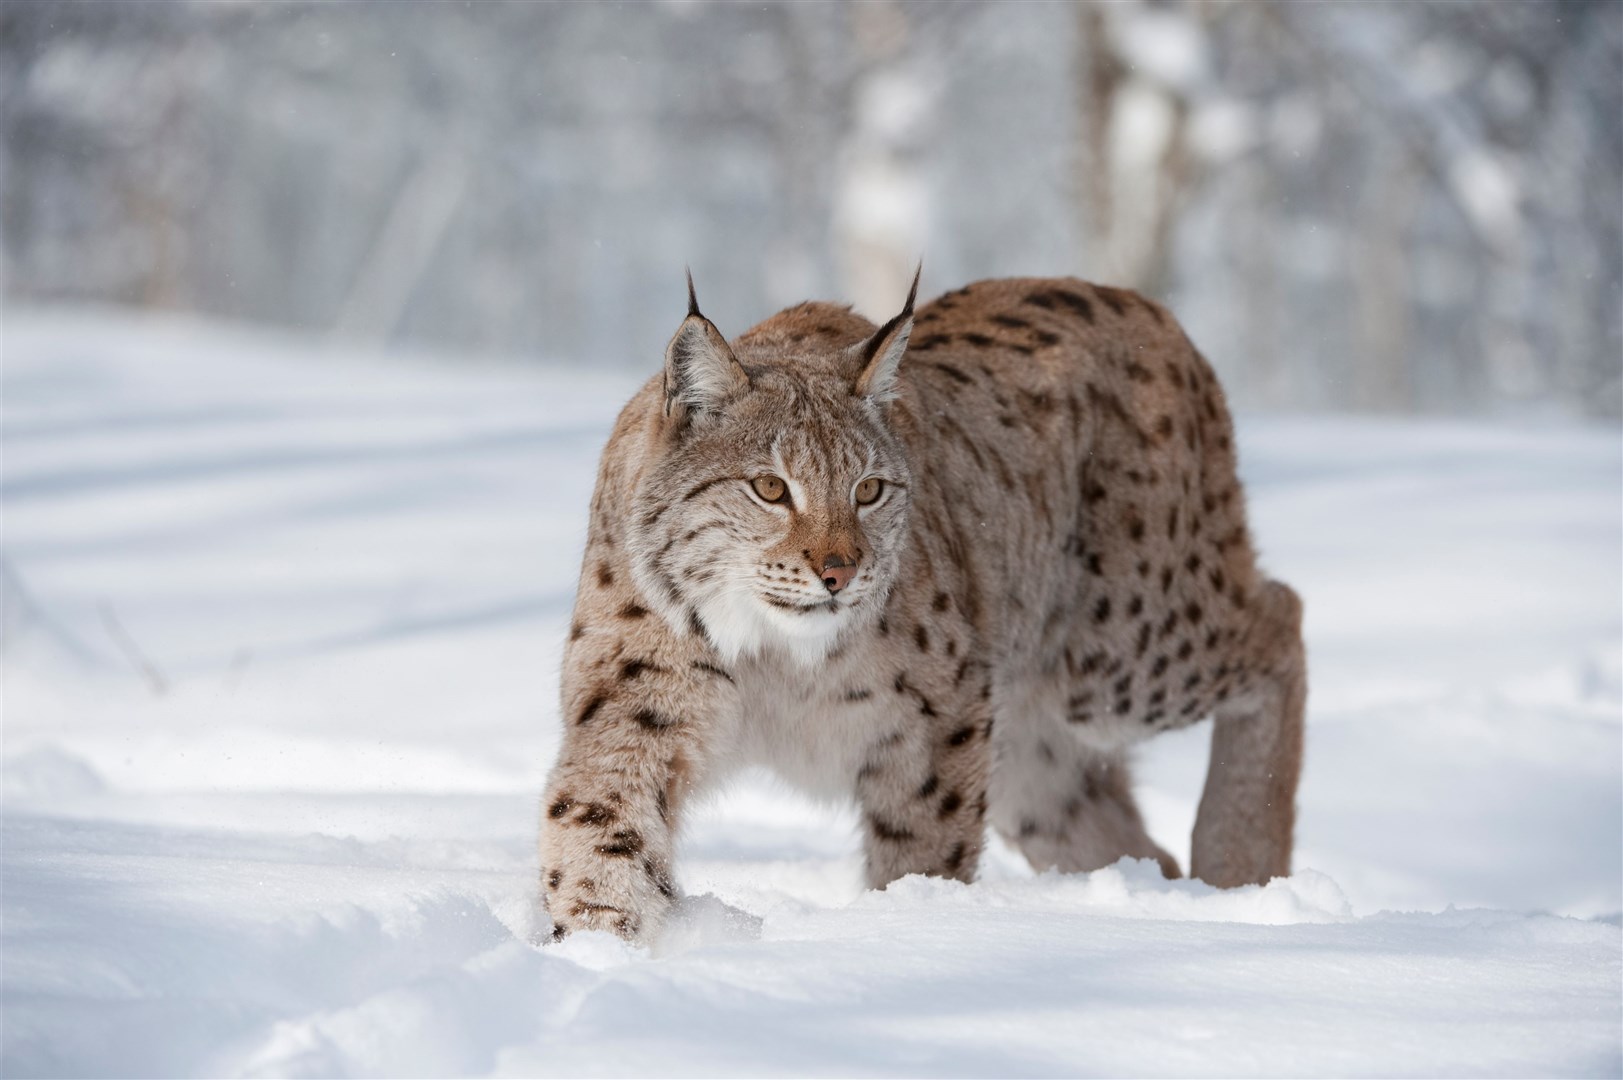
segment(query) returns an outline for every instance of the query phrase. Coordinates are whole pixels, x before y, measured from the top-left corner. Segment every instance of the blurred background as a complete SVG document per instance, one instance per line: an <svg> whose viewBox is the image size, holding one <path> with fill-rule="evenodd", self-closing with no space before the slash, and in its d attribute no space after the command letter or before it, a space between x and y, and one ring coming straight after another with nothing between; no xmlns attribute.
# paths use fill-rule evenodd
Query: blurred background
<svg viewBox="0 0 1623 1080"><path fill-rule="evenodd" d="M4 291L7 303L88 302L268 323L341 343L651 372L682 309L681 267L692 265L706 311L730 334L801 298L839 298L880 319L897 307L913 262L923 256L927 295L988 275L1069 274L1135 287L1172 305L1245 408L1618 417L1623 275L1623 8L1614 3L897 3L309 3L8 0L0 10Z"/></svg>

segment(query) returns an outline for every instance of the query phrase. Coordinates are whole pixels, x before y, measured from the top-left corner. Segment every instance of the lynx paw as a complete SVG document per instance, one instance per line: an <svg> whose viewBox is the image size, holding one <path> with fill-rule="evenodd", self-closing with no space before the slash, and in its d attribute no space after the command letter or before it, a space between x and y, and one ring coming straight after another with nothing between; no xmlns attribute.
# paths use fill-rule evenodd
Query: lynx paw
<svg viewBox="0 0 1623 1080"><path fill-rule="evenodd" d="M676 896L667 871L652 859L603 861L578 873L567 867L554 867L543 872L543 901L553 924L552 939L557 941L577 930L599 930L613 933L628 940L646 940L658 928Z"/></svg>

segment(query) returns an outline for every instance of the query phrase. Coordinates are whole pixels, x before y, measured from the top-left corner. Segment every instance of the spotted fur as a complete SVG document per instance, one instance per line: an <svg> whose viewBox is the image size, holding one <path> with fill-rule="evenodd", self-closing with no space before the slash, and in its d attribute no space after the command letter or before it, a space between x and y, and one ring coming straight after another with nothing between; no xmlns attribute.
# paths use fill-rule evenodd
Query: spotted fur
<svg viewBox="0 0 1623 1080"><path fill-rule="evenodd" d="M811 302L781 312L729 343L692 303L658 375L624 409L602 458L563 680L564 744L545 793L540 846L543 893L558 934L585 926L637 937L652 931L673 899L672 841L691 797L747 765L765 765L817 796L854 799L861 808L868 882L876 888L910 872L972 879L989 824L1040 868L1090 870L1126 855L1156 858L1170 876L1179 868L1147 835L1131 793L1126 750L1154 733L1215 716L1212 760L1194 832L1192 873L1222 887L1288 874L1306 687L1298 598L1258 572L1246 524L1228 411L1213 372L1167 311L1136 293L1066 279L977 282L877 327L843 307ZM771 503L751 483L760 476L782 478L785 496ZM883 482L876 502L859 505L856 486L869 477ZM824 581L831 565L850 577L836 593Z"/></svg>

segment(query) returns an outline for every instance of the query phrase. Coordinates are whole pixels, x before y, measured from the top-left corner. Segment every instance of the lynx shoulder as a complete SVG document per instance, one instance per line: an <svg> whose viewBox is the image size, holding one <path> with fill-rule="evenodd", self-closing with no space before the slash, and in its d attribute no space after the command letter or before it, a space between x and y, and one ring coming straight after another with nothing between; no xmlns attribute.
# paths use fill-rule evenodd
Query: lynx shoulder
<svg viewBox="0 0 1623 1080"><path fill-rule="evenodd" d="M801 303L728 342L692 300L663 366L623 410L602 458L562 678L563 745L546 790L539 847L543 895L556 929L603 928L633 937L650 933L676 895L672 846L690 798L746 766L763 765L815 794L853 799L862 811L867 879L876 888L910 872L972 879L987 827L996 829L1038 868L1092 870L1126 856L1155 857L1170 876L1180 869L1146 832L1133 798L1126 752L1145 737L1213 717L1213 755L1193 835L1191 873L1222 887L1289 873L1306 681L1296 594L1259 573L1249 536L1229 414L1213 371L1165 309L1133 292L1066 279L1009 279L974 283L877 327L839 305Z"/></svg>

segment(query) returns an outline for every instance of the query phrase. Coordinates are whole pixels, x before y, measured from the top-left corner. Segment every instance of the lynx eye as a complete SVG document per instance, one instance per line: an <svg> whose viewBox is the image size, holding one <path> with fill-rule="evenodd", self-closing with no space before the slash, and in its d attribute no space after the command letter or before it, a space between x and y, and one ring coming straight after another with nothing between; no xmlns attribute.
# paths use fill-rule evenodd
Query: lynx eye
<svg viewBox="0 0 1623 1080"><path fill-rule="evenodd" d="M856 502L861 505L868 505L873 503L877 500L883 489L883 483L879 478L870 477L860 482L856 487L855 494Z"/></svg>
<svg viewBox="0 0 1623 1080"><path fill-rule="evenodd" d="M751 485L756 494L765 501L771 503L779 503L785 501L788 493L786 484L782 479L771 475L762 475L751 481Z"/></svg>

